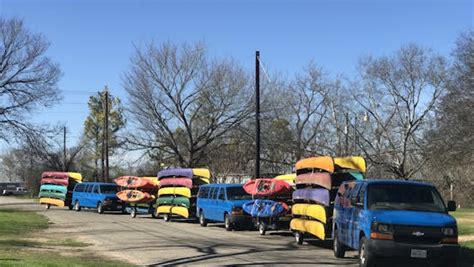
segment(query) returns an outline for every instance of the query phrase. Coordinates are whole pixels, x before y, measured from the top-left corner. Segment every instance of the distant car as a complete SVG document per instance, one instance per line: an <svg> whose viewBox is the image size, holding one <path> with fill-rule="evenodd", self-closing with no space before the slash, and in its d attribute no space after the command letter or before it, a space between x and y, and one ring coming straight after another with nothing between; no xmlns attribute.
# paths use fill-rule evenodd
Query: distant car
<svg viewBox="0 0 474 267"><path fill-rule="evenodd" d="M229 231L240 226L250 225L252 224L251 217L243 213L242 205L252 199L252 196L245 192L241 184L208 184L200 187L197 197L196 212L196 216L199 218L200 226L207 226L208 221L219 222L224 222L226 231Z"/></svg>
<svg viewBox="0 0 474 267"><path fill-rule="evenodd" d="M377 258L388 257L400 259L424 259L438 263L443 263L447 266L455 266L459 250L456 220L447 213L456 209L455 201L449 201L446 207L437 189L429 183L395 180L362 180L346 182L341 185L336 196L334 215L334 231L333 249L336 257L343 257L347 248L359 250L360 266L373 266Z"/></svg>
<svg viewBox="0 0 474 267"><path fill-rule="evenodd" d="M97 212L101 214L105 211L120 211L124 212L125 209L124 204L116 195L119 189L117 185L113 183L104 183L86 182L84 183L78 183L74 188L72 196L72 200L73 206L75 211L79 211L83 208L88 208L97 209Z"/></svg>
<svg viewBox="0 0 474 267"><path fill-rule="evenodd" d="M8 184L10 185L7 185L2 189L1 194L6 196L13 195L24 195L28 194L28 190L25 188L21 186L17 186L13 184Z"/></svg>

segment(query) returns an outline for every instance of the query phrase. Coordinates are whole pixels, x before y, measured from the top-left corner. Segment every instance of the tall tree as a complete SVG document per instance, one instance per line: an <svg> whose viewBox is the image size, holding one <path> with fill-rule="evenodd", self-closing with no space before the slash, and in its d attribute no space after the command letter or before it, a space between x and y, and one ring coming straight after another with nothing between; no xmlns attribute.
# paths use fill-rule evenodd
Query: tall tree
<svg viewBox="0 0 474 267"><path fill-rule="evenodd" d="M89 114L84 123L84 138L88 146L90 153L90 158L94 164L93 166L94 178L96 181L100 179L105 180L104 174L105 162L104 136L108 137L109 155L113 155L122 144L118 137L118 132L125 126L125 120L123 114L123 110L120 99L111 95L106 88L104 90L89 98L88 105L90 114ZM108 103L107 112L108 110L108 134L106 135L104 133L106 129L105 125L106 109L106 103ZM99 160L101 164L99 165Z"/></svg>
<svg viewBox="0 0 474 267"><path fill-rule="evenodd" d="M157 150L161 151L163 156L173 158L176 163L182 166L195 166L203 164L206 160L208 149L218 140L223 138L249 116L250 112L249 85L248 75L234 62L230 60L209 60L206 55L205 47L200 44L179 46L168 42L158 46L151 44L142 49L137 49L131 60L131 69L125 74L124 83L130 102L130 113L133 118L135 129L128 139L129 143L138 149Z"/></svg>
<svg viewBox="0 0 474 267"><path fill-rule="evenodd" d="M427 118L434 108L446 85L447 71L446 60L442 57L433 53L429 50L416 45L410 44L401 48L393 56L376 58L368 57L360 63L361 75L361 84L354 92L355 99L362 110L368 114L370 123L358 133L361 138L360 147L365 153L366 158L374 164L383 168L394 176L400 178L410 178L420 170L426 160L422 155L422 148L427 145L424 136L428 125Z"/></svg>
<svg viewBox="0 0 474 267"><path fill-rule="evenodd" d="M46 54L49 44L41 34L33 33L25 28L22 21L18 19L4 19L0 18L0 99L2 100L0 106L0 139L8 141L11 137L21 139L29 137L31 133L39 130L26 120L30 112L41 106L49 106L55 103L59 98L59 91L57 87L57 83L61 73L58 64L53 62Z"/></svg>

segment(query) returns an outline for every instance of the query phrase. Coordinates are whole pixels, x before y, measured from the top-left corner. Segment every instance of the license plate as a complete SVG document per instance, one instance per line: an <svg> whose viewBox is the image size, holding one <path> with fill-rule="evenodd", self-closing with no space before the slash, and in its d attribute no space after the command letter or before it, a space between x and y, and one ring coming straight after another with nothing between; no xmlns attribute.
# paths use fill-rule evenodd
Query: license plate
<svg viewBox="0 0 474 267"><path fill-rule="evenodd" d="M426 250L412 249L411 252L411 257L414 258L427 258L427 252Z"/></svg>

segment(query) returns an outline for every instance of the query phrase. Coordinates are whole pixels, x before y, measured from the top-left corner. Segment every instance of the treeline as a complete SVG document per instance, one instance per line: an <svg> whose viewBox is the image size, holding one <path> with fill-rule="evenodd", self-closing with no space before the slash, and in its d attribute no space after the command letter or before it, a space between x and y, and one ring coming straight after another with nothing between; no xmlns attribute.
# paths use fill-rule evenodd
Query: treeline
<svg viewBox="0 0 474 267"><path fill-rule="evenodd" d="M57 65L44 55L47 45L43 38L27 31L19 20L1 20L1 39L8 40L8 33L20 35L25 42L39 43L46 47L28 62L42 62L49 79L39 84L30 84L24 79L15 79L23 72L9 60L0 62L0 91L5 96L22 94L25 88L39 100L27 108L19 109L18 98L11 96L3 103L4 118L16 118L24 127L11 127L12 121L1 121L2 138L22 145L3 156L4 174L10 177L39 177L37 173L45 169L62 169L78 171L93 180L104 180L104 136L109 136L112 177L122 174L153 175L163 166L208 167L219 177L235 177L252 176L254 169L255 136L254 105L254 72L229 58L211 58L204 44L151 43L137 48L130 59L130 68L123 73L123 88L127 93L126 106L117 98L102 90L90 98L89 105L90 114L84 125L84 137L77 146L69 149L64 157L61 145L61 135L53 128L43 129L30 125L21 115L39 105L43 95L60 96L56 85L59 72ZM362 155L368 160L368 177L386 177L431 180L448 196L463 204L472 203L474 166L473 147L473 97L474 33L470 31L460 35L450 56L445 57L428 48L415 44L404 45L388 56L362 58L357 66L359 71L354 77L331 74L312 61L292 77L285 77L275 72L261 76L262 172L269 176L293 171L294 163L300 158L317 155ZM144 155L140 162L130 162L123 155L131 150ZM23 48L8 54L9 46L0 44L0 54L8 55L18 53L28 56L28 50ZM105 135L104 119L105 109L109 111L109 127ZM39 71L36 81L40 81L45 74ZM51 105L51 97L45 97Z"/></svg>

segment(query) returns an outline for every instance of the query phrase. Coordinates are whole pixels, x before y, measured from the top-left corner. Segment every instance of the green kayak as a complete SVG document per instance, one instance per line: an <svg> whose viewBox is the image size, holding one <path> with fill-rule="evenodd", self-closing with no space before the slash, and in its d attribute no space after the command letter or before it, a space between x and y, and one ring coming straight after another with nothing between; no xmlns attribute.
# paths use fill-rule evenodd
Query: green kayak
<svg viewBox="0 0 474 267"><path fill-rule="evenodd" d="M183 197L177 197L170 196L166 197L159 197L157 201L158 205L177 205L184 206L188 208L190 207L190 202L189 198Z"/></svg>
<svg viewBox="0 0 474 267"><path fill-rule="evenodd" d="M67 187L62 185L57 185L45 184L40 186L40 191L47 191L58 192L66 194L67 192Z"/></svg>
<svg viewBox="0 0 474 267"><path fill-rule="evenodd" d="M45 197L50 198L63 199L63 201L66 197L66 195L65 193L61 193L48 191L40 191L39 196L40 198Z"/></svg>

